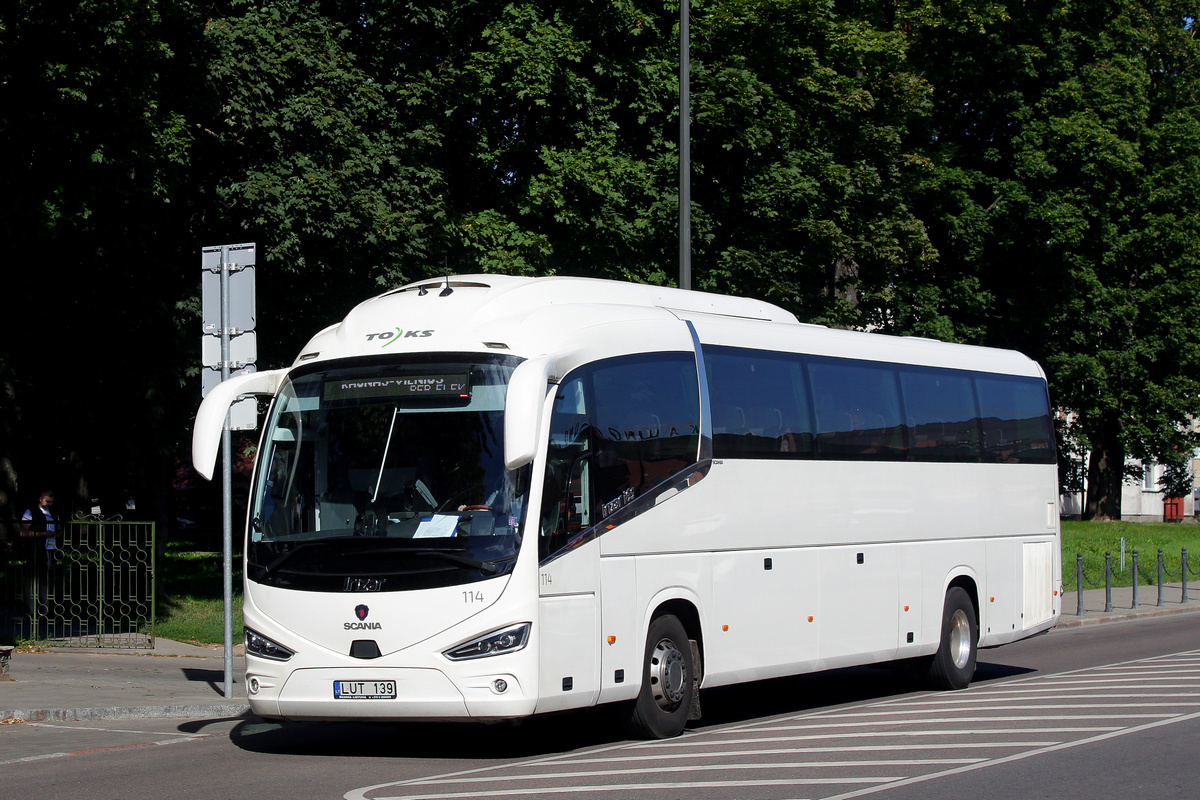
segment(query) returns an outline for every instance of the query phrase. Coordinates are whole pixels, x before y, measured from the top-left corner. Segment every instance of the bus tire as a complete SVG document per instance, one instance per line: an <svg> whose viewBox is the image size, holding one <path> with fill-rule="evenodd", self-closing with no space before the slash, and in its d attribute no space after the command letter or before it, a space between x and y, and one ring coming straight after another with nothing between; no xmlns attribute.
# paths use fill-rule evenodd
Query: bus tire
<svg viewBox="0 0 1200 800"><path fill-rule="evenodd" d="M957 690L967 688L975 673L978 648L978 624L974 605L968 593L960 587L950 587L945 599L939 648L930 661L927 676L928 683L932 689Z"/></svg>
<svg viewBox="0 0 1200 800"><path fill-rule="evenodd" d="M634 707L631 723L632 732L641 738L662 739L677 736L684 730L693 702L695 668L688 636L681 622L674 615L662 615L652 620L647 635L641 688Z"/></svg>

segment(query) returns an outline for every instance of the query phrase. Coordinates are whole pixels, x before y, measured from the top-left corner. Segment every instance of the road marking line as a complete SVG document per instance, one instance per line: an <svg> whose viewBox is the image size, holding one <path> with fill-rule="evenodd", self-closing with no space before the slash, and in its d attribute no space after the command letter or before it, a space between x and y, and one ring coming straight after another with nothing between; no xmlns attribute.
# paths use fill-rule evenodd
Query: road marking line
<svg viewBox="0 0 1200 800"><path fill-rule="evenodd" d="M164 731L160 732L117 729L62 725L40 722L26 722L27 727L49 728L78 731L109 733L125 733L130 734L172 736L183 738L205 738L211 734L199 734Z"/></svg>
<svg viewBox="0 0 1200 800"><path fill-rule="evenodd" d="M1158 721L1082 739L994 759L941 772L906 778L887 786L878 786L825 798L823 800L848 800L885 790L929 781L937 778L946 777L1001 764L1010 763L1031 757L1107 740L1129 734L1136 733L1168 725L1200 718L1200 711L1191 714L1179 716L1172 719Z"/></svg>
<svg viewBox="0 0 1200 800"><path fill-rule="evenodd" d="M873 738L877 737L902 738L912 738L938 736L1031 734L1109 732L1122 730L1124 726L1088 726L1079 727L1024 728L1004 729L951 729L928 731L865 732L835 735L817 735L786 737L766 737L713 741L693 741L688 743L695 747L726 746L736 743L754 744L811 740L818 740L830 738ZM669 748L675 747L672 742L658 742L658 747Z"/></svg>
<svg viewBox="0 0 1200 800"><path fill-rule="evenodd" d="M572 792L598 792L685 789L745 788L767 786L827 785L858 784L880 784L903 779L892 777L876 777L851 779L830 778L794 779L769 779L746 781L707 781L668 783L581 785L512 789L493 792L483 792L479 791L391 796L379 796L372 800L452 800L456 798L468 798L502 796L562 794ZM361 793L377 787L370 787L344 795L348 800L367 800L366 795ZM379 788L391 785L383 784Z"/></svg>
<svg viewBox="0 0 1200 800"><path fill-rule="evenodd" d="M404 785L410 786L445 785L490 782L543 780L574 778L589 778L626 775L659 774L679 772L709 772L717 770L737 771L744 770L763 770L813 768L868 767L960 765L971 764L989 760L985 758L959 758L953 759L874 760L822 762L761 762L718 764L668 766L545 773L536 773L523 772L518 774L477 776L447 780L437 778L417 779Z"/></svg>
<svg viewBox="0 0 1200 800"><path fill-rule="evenodd" d="M8 760L0 761L0 765L15 764L25 762L30 762L65 757L72 755L71 753L61 752L56 753L51 753L22 757Z"/></svg>
<svg viewBox="0 0 1200 800"><path fill-rule="evenodd" d="M1060 743L1056 740L1036 741L1010 742L981 742L934 744L916 744L882 745L776 748L752 750L732 750L720 752L670 753L616 757L573 759L569 764L616 763L639 762L701 758L709 759L723 757L846 753L861 752L909 752L917 750L974 749L1026 747L1042 747Z"/></svg>
<svg viewBox="0 0 1200 800"><path fill-rule="evenodd" d="M59 752L35 755L0 761L0 765L3 765L59 758L97 753L149 747L172 745L188 741L194 738L206 738L198 736L181 739L172 739L93 748L88 748L66 752Z"/></svg>
<svg viewBox="0 0 1200 800"><path fill-rule="evenodd" d="M925 719L900 718L894 719L873 719L868 721L821 725L800 725L778 726L756 729L755 733L792 730L806 730L819 731L843 728L873 728L884 725L940 724L994 722L1029 721L1049 720L1054 721L1152 719L1162 719L1177 716L1176 712L1160 712L1162 713L1082 714L1069 715L1063 714L1037 715L989 716L968 717L960 716ZM862 735L851 731L846 733L825 735L840 737ZM892 712L881 712L890 716L900 716Z"/></svg>
<svg viewBox="0 0 1200 800"><path fill-rule="evenodd" d="M1191 684L1200 685L1200 676L1192 681L1185 681L1173 680L1169 683L1160 685L1148 684L1128 684L1124 678L1103 678L1076 680L1069 683L1047 684L1040 684L1035 687L1008 689L994 688L988 692L988 696L995 695L1016 695L1050 691L1081 691L1100 686L1116 688L1141 689L1175 689L1182 688Z"/></svg>
<svg viewBox="0 0 1200 800"><path fill-rule="evenodd" d="M758 734L767 725L804 720L830 720L830 725L810 726L815 728L836 727L834 718L847 716L844 708L831 708L763 721L752 721L717 730L685 731L683 735L669 742L640 743L623 742L577 752L561 753L512 764L485 766L442 775L440 779L447 780L457 777L496 771L501 769L537 766L584 756L596 756L606 753L619 753L646 747L673 748L690 745L697 746L785 742L814 738L836 738L847 734L822 737L768 737L714 741L704 741L716 735ZM1103 727L1043 728L978 731L949 730L942 732L929 731L918 733L899 732L859 734L858 738L869 738L873 736L912 737L938 735L959 736L965 733L1008 735L1018 734L1085 733L1100 732L1098 736L1056 744L1033 744L1041 749L1028 752L1036 754L1091 741L1099 741L1106 738L1192 718L1196 714L1162 719L1133 728ZM962 694L985 695L1002 687L1006 689L1027 687L1034 689L1040 681L1044 685L1055 685L1065 678L1095 674L1099 669L1112 670L1144 666L1160 666L1168 660L1194 656L1200 661L1200 649L1096 667L1087 667L1049 675L1039 675L1007 681L997 686L967 688ZM817 750L837 752L870 750L877 751L895 748L910 750L923 749L964 749L976 747L998 747L1027 746L1016 743L973 743L908 744L896 746L881 745L858 748L811 748ZM366 800L366 793L378 789L405 785L406 780L353 789L344 794L345 800ZM859 708L884 708L913 701L910 694L881 702L862 704ZM1024 758L1026 754L1015 755L947 771L943 774L976 769L989 764ZM655 784L646 788L705 788L694 784ZM735 782L731 785L776 785L771 783ZM1144 715L1112 715L1117 719L1133 719ZM672 753L670 757L694 757L701 754ZM612 787L598 787L574 791L601 791ZM1130 673L1142 677L1147 671ZM712 757L711 751L703 755ZM1059 716L1053 719L1072 718ZM642 758L631 754L630 758ZM480 796L473 793L464 796Z"/></svg>
<svg viewBox="0 0 1200 800"><path fill-rule="evenodd" d="M1029 703L1033 703L1042 698L1034 697L1015 698L1011 697L973 697L951 700L918 700L911 705L932 706L992 705L1012 703L1014 699ZM1078 700L1086 700L1103 699L1111 697L1160 697L1172 699L1180 699L1186 697L1200 697L1200 692L1179 692L1175 693L1153 692L1106 692L1102 694L1072 694L1069 699ZM1006 708L1039 708L1033 705L1010 705ZM919 710L913 711L905 711L905 714L924 714L925 711ZM1055 705L1045 705L1041 708L1059 708ZM1123 708L1122 705L1113 703L1114 708ZM1057 699L1057 697L1048 697L1047 699ZM1139 705L1135 703L1125 705ZM1086 709L1087 704L1082 704ZM1185 705L1197 705L1194 703Z"/></svg>

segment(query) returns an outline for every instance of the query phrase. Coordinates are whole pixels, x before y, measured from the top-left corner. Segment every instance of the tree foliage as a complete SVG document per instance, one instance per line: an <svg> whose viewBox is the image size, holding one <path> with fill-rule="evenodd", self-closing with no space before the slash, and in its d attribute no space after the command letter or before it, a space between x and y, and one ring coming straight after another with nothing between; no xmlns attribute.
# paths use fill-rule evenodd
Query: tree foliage
<svg viewBox="0 0 1200 800"><path fill-rule="evenodd" d="M55 486L63 498L101 495L122 508L126 495L153 484L159 492L139 491L143 499L166 497L161 488L186 421L179 416L178 394L186 357L175 316L175 302L193 292L194 273L183 268L196 259L189 233L192 216L203 208L194 185L189 107L200 91L205 50L194 9L185 3L165 5L129 0L90 0L77 2L6 4L0 12L0 190L9 332L0 346L0 380L4 385L5 438L0 440L0 455L8 460L0 506L4 517L21 511L43 486Z"/></svg>
<svg viewBox="0 0 1200 800"><path fill-rule="evenodd" d="M121 502L125 493L165 498L172 456L186 456L188 426L197 401L198 257L202 245L259 242L260 365L285 364L306 337L370 294L412 279L447 272L590 275L672 284L677 242L678 4L661 0L514 0L506 5L466 0L218 0L214 3L90 0L48 4L17 0L0 10L0 183L16 336L0 344L0 455L6 500L48 481L66 493ZM693 271L698 288L763 297L814 322L1023 349L1046 367L1056 401L1072 409L1070 442L1092 452L1093 514L1113 516L1125 456L1163 460L1191 444L1185 421L1197 413L1200 163L1194 10L1175 0L1105 0L1082 9L1060 0L692 0Z"/></svg>
<svg viewBox="0 0 1200 800"><path fill-rule="evenodd" d="M1063 0L1013 4L978 29L925 28L914 34L913 59L940 88L929 124L932 155L944 177L923 198L942 239L942 262L977 279L987 301L980 329L986 342L1014 346L1039 359L1048 371L1056 402L1072 411L1068 430L1090 451L1088 516L1117 519L1126 456L1164 461L1193 442L1189 422L1198 412L1200 339L1200 242L1195 224L1200 186L1197 51L1189 8L1168 1L1092 3L1085 15Z"/></svg>

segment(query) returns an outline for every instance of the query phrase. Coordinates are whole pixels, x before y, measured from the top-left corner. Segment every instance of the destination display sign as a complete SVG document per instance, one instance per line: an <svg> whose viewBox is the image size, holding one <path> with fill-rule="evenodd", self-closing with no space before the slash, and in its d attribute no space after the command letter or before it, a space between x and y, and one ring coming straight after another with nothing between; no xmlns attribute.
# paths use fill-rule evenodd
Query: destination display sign
<svg viewBox="0 0 1200 800"><path fill-rule="evenodd" d="M324 385L324 399L331 400L385 398L465 398L470 397L469 374L435 374L329 380Z"/></svg>

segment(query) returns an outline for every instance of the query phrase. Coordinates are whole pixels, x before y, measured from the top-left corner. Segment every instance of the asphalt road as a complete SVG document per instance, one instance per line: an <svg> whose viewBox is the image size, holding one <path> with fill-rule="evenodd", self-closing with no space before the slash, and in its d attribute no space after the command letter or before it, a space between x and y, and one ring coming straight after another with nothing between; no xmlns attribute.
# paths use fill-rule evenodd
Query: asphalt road
<svg viewBox="0 0 1200 800"><path fill-rule="evenodd" d="M1195 746L1200 740L1200 616L1189 614L1064 630L981 654L979 673L970 690L954 693L914 692L903 677L875 669L847 670L704 692L704 720L679 739L663 742L628 741L607 713L574 714L528 721L523 726L298 724L280 726L249 720L157 720L0 726L0 785L26 800L77 798L281 798L484 798L585 796L605 800L681 798L759 800L871 798L882 800L957 798L1182 798L1196 796Z"/></svg>

